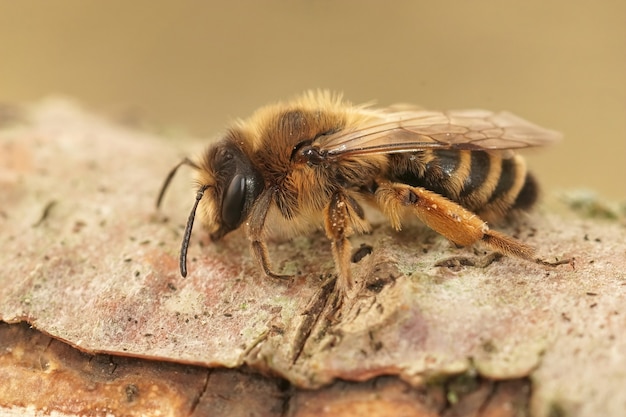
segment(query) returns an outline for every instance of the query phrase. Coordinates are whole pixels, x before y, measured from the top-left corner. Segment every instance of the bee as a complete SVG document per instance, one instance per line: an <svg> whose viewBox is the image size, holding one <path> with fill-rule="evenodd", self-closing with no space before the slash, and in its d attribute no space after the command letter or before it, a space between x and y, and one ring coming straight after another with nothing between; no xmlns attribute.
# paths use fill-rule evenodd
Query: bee
<svg viewBox="0 0 626 417"><path fill-rule="evenodd" d="M306 93L293 101L266 106L258 110L247 120L238 121L196 160L185 158L171 170L164 183L157 201L158 207L171 180L180 166L185 165L195 168L197 186L195 200L184 233L180 255L180 273L187 276L186 257L196 212L214 242L245 224L253 256L268 277L291 278L272 269L266 240L269 231L293 236L321 227L330 241L338 276L336 287L345 294L354 286L350 268L351 250L349 236L371 230L363 209L365 203L381 211L395 229L400 230L406 216L415 216L426 225L459 246L468 246L479 242L500 253L528 260L533 260L534 249L518 240L489 228L486 221L496 222L532 207L538 196L538 183L527 170L524 159L515 153L516 149L549 144L561 136L557 132L545 129L506 112L495 113L483 110L445 111L416 110L404 107L376 109L368 105L353 105L326 90Z"/></svg>

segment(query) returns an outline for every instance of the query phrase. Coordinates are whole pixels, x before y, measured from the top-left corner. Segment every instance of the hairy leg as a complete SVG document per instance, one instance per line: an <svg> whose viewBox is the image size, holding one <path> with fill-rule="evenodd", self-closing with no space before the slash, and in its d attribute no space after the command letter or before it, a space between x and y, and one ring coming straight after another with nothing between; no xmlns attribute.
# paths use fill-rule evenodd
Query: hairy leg
<svg viewBox="0 0 626 417"><path fill-rule="evenodd" d="M420 187L413 187L403 183L381 183L375 194L378 205L396 229L400 229L400 213L407 209L414 213L422 222L456 244L463 246L468 246L477 242L481 242L500 253L533 261L534 249L504 234L491 230L484 221L475 214L456 203L438 194Z"/></svg>

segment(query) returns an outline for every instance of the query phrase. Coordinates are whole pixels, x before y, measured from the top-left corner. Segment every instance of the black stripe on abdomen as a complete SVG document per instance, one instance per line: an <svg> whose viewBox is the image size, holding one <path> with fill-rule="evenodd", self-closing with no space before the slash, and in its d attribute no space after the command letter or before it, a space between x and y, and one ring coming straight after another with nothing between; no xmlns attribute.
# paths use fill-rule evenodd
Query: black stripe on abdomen
<svg viewBox="0 0 626 417"><path fill-rule="evenodd" d="M536 199L536 192L537 188L535 183L533 177L527 174L525 162L521 157L515 155L509 158L501 159L501 171L499 177L491 194L485 204L476 212L483 218L488 221L496 221L503 218L513 209L521 209L530 208Z"/></svg>
<svg viewBox="0 0 626 417"><path fill-rule="evenodd" d="M458 184L461 182L456 178L461 160L461 151L441 150L433 151L433 160L427 164L421 186L431 191L435 192L448 198L457 201L459 190Z"/></svg>
<svg viewBox="0 0 626 417"><path fill-rule="evenodd" d="M471 154L471 160L470 173L465 179L462 190L460 194L461 197L465 197L471 194L484 185L491 168L491 161L489 156L486 152L478 151L473 151Z"/></svg>
<svg viewBox="0 0 626 417"><path fill-rule="evenodd" d="M524 184L522 188L517 196L513 205L513 209L526 210L530 209L536 202L538 198L539 192L539 187L537 182L534 176L527 171Z"/></svg>
<svg viewBox="0 0 626 417"><path fill-rule="evenodd" d="M391 175L391 179L402 183L417 187L422 187L429 190L450 198L454 199L454 189L451 189L450 183L458 168L461 159L461 155L460 151L439 150L437 151L427 151L417 154L410 154L390 155L390 164L392 164Z"/></svg>
<svg viewBox="0 0 626 417"><path fill-rule="evenodd" d="M499 180L489 200L489 203L494 202L493 201L502 197L511 189L515 182L516 170L516 166L512 158L508 158L506 159L502 159L502 167Z"/></svg>

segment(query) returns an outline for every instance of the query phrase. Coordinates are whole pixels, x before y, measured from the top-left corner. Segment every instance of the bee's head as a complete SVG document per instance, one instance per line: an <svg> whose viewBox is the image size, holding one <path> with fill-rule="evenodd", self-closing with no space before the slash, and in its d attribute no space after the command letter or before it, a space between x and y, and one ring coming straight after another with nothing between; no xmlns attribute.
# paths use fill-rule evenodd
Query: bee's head
<svg viewBox="0 0 626 417"><path fill-rule="evenodd" d="M212 240L218 240L226 234L238 228L248 216L254 202L264 188L264 179L253 165L249 158L237 144L228 138L211 146L205 153L197 169L197 176L198 192L203 194L197 202L199 212L202 220L209 233ZM191 216L195 215L192 210Z"/></svg>
<svg viewBox="0 0 626 417"><path fill-rule="evenodd" d="M198 211L204 225L210 234L211 240L218 240L226 234L236 229L242 224L249 214L254 202L264 188L264 180L243 150L237 145L238 141L234 140L232 136L228 136L207 149L199 163L194 162L186 158L173 169L167 177L158 199L158 206L169 183L178 168L182 165L188 165L197 170L197 189L196 200L190 213L183 238L180 256L180 267L182 276L186 276L186 257L193 224Z"/></svg>

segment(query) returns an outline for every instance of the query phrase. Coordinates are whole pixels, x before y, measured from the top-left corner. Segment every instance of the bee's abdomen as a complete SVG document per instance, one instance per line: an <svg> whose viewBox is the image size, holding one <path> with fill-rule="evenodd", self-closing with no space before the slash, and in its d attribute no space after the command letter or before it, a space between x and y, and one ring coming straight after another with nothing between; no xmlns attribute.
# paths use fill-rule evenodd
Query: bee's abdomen
<svg viewBox="0 0 626 417"><path fill-rule="evenodd" d="M496 153L477 151L445 151L423 151L417 154L403 155L390 155L390 175L392 180L415 186L419 186L438 193L460 204L488 221L494 221L502 218L513 209L525 210L531 208L537 198L538 188L533 176L528 173L524 159L517 155L505 159Z"/></svg>
<svg viewBox="0 0 626 417"><path fill-rule="evenodd" d="M490 178L484 183L494 182L485 188L482 195L473 194L479 205L472 209L483 218L489 221L494 221L502 218L513 209L527 210L533 206L537 198L538 190L537 184L534 178L527 170L525 161L520 155L514 155L509 158L502 158L496 155L490 155L490 163L494 170L500 172L497 177ZM467 204L461 200L460 204Z"/></svg>

